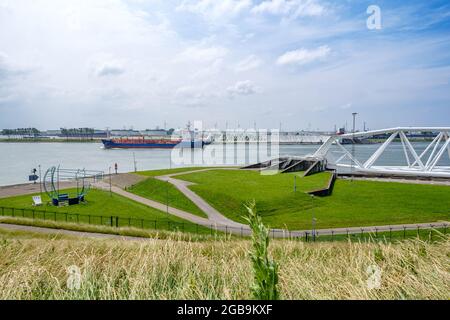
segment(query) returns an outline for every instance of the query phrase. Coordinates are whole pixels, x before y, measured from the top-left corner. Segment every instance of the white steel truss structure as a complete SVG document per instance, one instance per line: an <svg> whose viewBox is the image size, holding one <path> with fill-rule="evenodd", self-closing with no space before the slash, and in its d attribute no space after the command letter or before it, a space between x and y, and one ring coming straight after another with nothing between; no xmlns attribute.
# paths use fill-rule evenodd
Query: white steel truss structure
<svg viewBox="0 0 450 320"><path fill-rule="evenodd" d="M330 167L347 172L350 170L355 174L382 175L394 175L424 177L450 178L450 165L442 165L440 162L447 152L450 159L450 127L400 127L395 128L362 132L331 136L316 152L314 156L321 158L327 158ZM346 140L359 140L381 135L388 137L380 146L365 162L361 162L348 150L340 142ZM403 166L386 165L382 166L375 165L375 163L383 154L395 139L400 140L407 165ZM406 135L418 132L434 132L433 139L422 152L418 152ZM337 145L342 155L336 160L329 160L329 153L332 146Z"/></svg>

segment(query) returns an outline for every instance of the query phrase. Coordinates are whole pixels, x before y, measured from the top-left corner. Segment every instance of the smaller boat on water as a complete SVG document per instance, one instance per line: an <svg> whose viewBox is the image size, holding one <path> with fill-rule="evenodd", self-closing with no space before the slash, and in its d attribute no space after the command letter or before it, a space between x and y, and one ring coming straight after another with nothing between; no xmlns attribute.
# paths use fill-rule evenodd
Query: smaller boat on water
<svg viewBox="0 0 450 320"><path fill-rule="evenodd" d="M202 148L206 145L211 143L210 141L198 140L184 140L181 138L157 138L135 137L129 137L123 138L102 139L102 142L105 148L105 149L124 148L156 148L171 149L176 147L179 148Z"/></svg>

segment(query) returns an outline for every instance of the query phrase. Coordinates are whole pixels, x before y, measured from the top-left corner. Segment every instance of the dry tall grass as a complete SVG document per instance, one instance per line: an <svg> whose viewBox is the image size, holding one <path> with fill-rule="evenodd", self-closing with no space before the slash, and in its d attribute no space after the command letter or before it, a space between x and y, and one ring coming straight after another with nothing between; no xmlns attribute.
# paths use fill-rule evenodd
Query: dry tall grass
<svg viewBox="0 0 450 320"><path fill-rule="evenodd" d="M245 240L198 242L189 242L173 240L155 240L130 242L106 240L42 239L14 239L0 235L0 299L251 299L252 269L249 257L250 242ZM299 242L278 240L271 243L271 254L280 266L280 294L282 299L450 299L449 249L450 237L446 237L441 242L433 244L415 240L395 244L335 243L304 244ZM381 288L369 290L366 283L368 266L377 264L382 269ZM77 265L82 271L81 289L69 290L66 284L68 276L67 270L70 265Z"/></svg>

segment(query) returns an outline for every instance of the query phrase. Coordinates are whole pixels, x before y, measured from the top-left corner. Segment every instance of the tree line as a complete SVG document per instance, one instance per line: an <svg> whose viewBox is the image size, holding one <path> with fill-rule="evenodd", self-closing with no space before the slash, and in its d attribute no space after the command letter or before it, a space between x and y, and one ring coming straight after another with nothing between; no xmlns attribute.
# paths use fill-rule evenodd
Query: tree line
<svg viewBox="0 0 450 320"><path fill-rule="evenodd" d="M95 129L93 128L62 128L60 129L61 133L61 136L63 136L67 138L71 137L88 138L93 139L95 131Z"/></svg>
<svg viewBox="0 0 450 320"><path fill-rule="evenodd" d="M78 138L93 139L95 132L95 128L60 128L60 132L58 136L69 138ZM45 135L45 131L44 133L35 128L17 128L15 129L5 129L1 130L1 135L8 136L8 138L12 136L26 136L39 137Z"/></svg>
<svg viewBox="0 0 450 320"><path fill-rule="evenodd" d="M1 132L2 135L10 137L11 136L35 136L33 137L39 136L41 132L38 129L34 128L19 128L15 129L3 129Z"/></svg>

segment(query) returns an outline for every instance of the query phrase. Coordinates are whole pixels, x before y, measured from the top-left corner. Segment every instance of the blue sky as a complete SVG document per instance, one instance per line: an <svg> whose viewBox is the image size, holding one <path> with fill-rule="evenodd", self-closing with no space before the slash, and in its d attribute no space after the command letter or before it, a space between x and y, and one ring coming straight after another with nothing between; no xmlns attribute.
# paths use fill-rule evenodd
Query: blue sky
<svg viewBox="0 0 450 320"><path fill-rule="evenodd" d="M281 121L283 129L331 129L351 122L351 112L358 112L358 128L365 120L369 128L415 125L450 125L450 4L446 1L407 1L237 0L82 0L52 1L0 0L0 128L33 126L43 129L64 126L126 127L147 128L166 123L172 127L182 126L189 120L203 120L207 126L233 127L238 123L244 127L278 128ZM366 22L369 16L366 11L371 4L381 9L381 30L368 30Z"/></svg>

